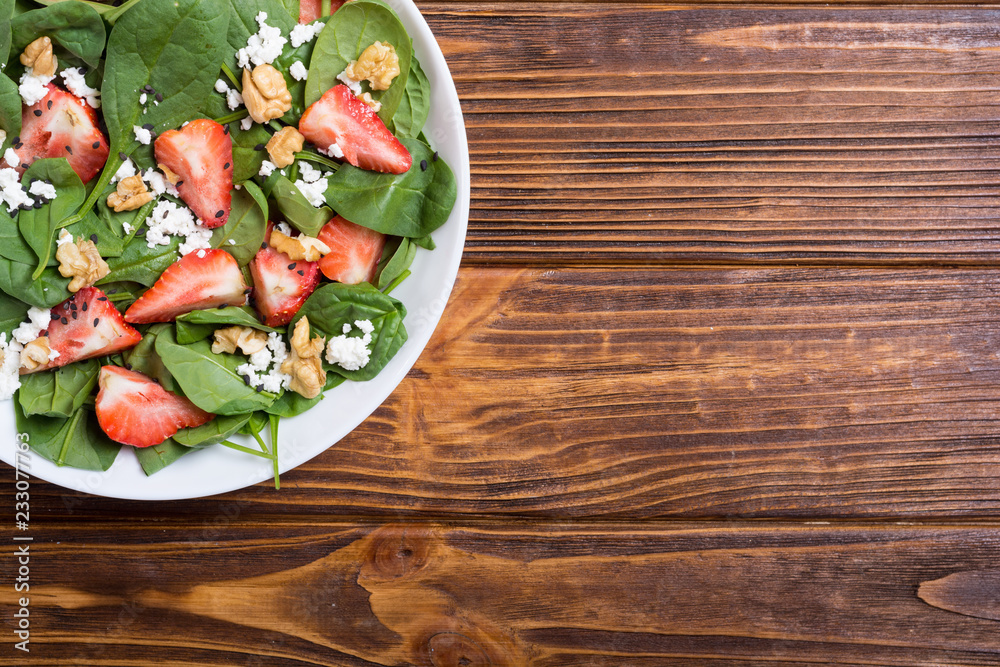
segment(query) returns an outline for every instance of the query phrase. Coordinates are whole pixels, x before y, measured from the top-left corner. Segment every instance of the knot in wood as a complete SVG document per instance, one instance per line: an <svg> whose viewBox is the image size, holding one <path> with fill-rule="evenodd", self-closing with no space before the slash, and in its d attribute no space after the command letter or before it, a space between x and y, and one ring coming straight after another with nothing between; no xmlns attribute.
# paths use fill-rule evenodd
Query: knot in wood
<svg viewBox="0 0 1000 667"><path fill-rule="evenodd" d="M373 533L365 562L361 571L362 577L372 580L386 580L397 579L411 575L426 566L432 549L431 545L432 539L430 530L410 527L386 526Z"/></svg>

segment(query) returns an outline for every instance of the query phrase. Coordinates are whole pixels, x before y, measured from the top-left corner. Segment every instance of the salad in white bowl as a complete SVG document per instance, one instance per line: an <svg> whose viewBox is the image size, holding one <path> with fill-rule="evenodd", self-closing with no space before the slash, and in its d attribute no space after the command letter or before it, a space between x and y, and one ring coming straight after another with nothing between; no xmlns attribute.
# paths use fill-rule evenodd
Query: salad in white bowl
<svg viewBox="0 0 1000 667"><path fill-rule="evenodd" d="M130 0L118 7L77 0L60 0L25 11L26 3L0 2L0 123L4 138L0 171L0 398L9 399L11 440L0 448L4 460L64 486L119 498L184 498L223 492L273 477L328 448L375 409L412 366L436 325L458 269L468 210L468 159L460 108L443 59L420 14L410 2L359 0L341 3L271 0Z"/></svg>

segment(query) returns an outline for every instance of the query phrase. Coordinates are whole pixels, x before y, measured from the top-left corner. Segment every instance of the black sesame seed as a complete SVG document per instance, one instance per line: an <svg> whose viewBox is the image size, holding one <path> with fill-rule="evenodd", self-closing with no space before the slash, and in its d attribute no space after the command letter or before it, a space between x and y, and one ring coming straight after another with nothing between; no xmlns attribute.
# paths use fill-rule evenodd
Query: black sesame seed
<svg viewBox="0 0 1000 667"><path fill-rule="evenodd" d="M432 161L436 162L437 161L439 157L439 153L436 151L435 151L432 156Z"/></svg>
<svg viewBox="0 0 1000 667"><path fill-rule="evenodd" d="M288 270L294 270L296 266L296 263L293 262L287 266Z"/></svg>
<svg viewBox="0 0 1000 667"><path fill-rule="evenodd" d="M265 145L262 143L258 143L254 148L255 151L261 151L265 150Z"/></svg>
<svg viewBox="0 0 1000 667"><path fill-rule="evenodd" d="M65 317L61 317L60 320L63 325L67 325L68 323L68 319Z"/></svg>
<svg viewBox="0 0 1000 667"><path fill-rule="evenodd" d="M422 161L421 159L420 165L421 171L426 171L426 170L428 166L427 160L423 159Z"/></svg>
<svg viewBox="0 0 1000 667"><path fill-rule="evenodd" d="M216 307L220 310L224 309L228 307L228 304L220 304L220 305Z"/></svg>
<svg viewBox="0 0 1000 667"><path fill-rule="evenodd" d="M17 136L12 139L12 143L15 144L19 144L20 142L20 138L21 137Z"/></svg>
<svg viewBox="0 0 1000 667"><path fill-rule="evenodd" d="M153 90L152 86L149 84L145 84L142 90L146 92L152 92Z"/></svg>
<svg viewBox="0 0 1000 667"><path fill-rule="evenodd" d="M58 316L55 314L51 312L50 313L50 321L54 319L58 319Z"/></svg>
<svg viewBox="0 0 1000 667"><path fill-rule="evenodd" d="M265 249L267 248L267 244L266 242L262 242L260 247L261 249Z"/></svg>
<svg viewBox="0 0 1000 667"><path fill-rule="evenodd" d="M248 287L244 289L244 294L249 294L252 292L252 288Z"/></svg>
<svg viewBox="0 0 1000 667"><path fill-rule="evenodd" d="M36 117L39 117L43 115L43 112L39 109L37 109L33 112Z"/></svg>
<svg viewBox="0 0 1000 667"><path fill-rule="evenodd" d="M96 233L90 235L90 240L96 244L98 241L98 237Z"/></svg>
<svg viewBox="0 0 1000 667"><path fill-rule="evenodd" d="M151 378L155 383L160 384L160 380L158 378L154 377L152 378Z"/></svg>
<svg viewBox="0 0 1000 667"><path fill-rule="evenodd" d="M49 100L47 103L47 109L51 110L53 105L53 100Z"/></svg>
<svg viewBox="0 0 1000 667"><path fill-rule="evenodd" d="M125 363L125 368L128 370L132 370L132 365L128 363Z"/></svg>
<svg viewBox="0 0 1000 667"><path fill-rule="evenodd" d="M157 102L162 102L163 100L164 99L162 94L157 92L155 95L155 98Z"/></svg>
<svg viewBox="0 0 1000 667"><path fill-rule="evenodd" d="M21 142L17 141L13 143L13 147L16 149L18 149L22 148L23 144Z"/></svg>
<svg viewBox="0 0 1000 667"><path fill-rule="evenodd" d="M100 141L97 141L92 144L92 148L95 149L99 149L101 144L100 145Z"/></svg>
<svg viewBox="0 0 1000 667"><path fill-rule="evenodd" d="M75 301L72 301L69 305L70 310L73 311L77 310L77 307Z"/></svg>
<svg viewBox="0 0 1000 667"><path fill-rule="evenodd" d="M64 148L71 156L73 153L71 146L67 145Z"/></svg>
<svg viewBox="0 0 1000 667"><path fill-rule="evenodd" d="M97 298L98 301L106 301L108 300L106 296L102 296Z"/></svg>
<svg viewBox="0 0 1000 667"><path fill-rule="evenodd" d="M31 208L38 209L45 205L45 202L38 200L39 201L35 201Z"/></svg>
<svg viewBox="0 0 1000 667"><path fill-rule="evenodd" d="M111 294L115 294L119 292L118 288L113 288L106 293Z"/></svg>
<svg viewBox="0 0 1000 667"><path fill-rule="evenodd" d="M93 322L93 326L96 327L98 326L100 320L98 319L100 318L95 318Z"/></svg>
<svg viewBox="0 0 1000 667"><path fill-rule="evenodd" d="M250 386L251 385L251 381L249 375L244 374L242 377L246 385Z"/></svg>
<svg viewBox="0 0 1000 667"><path fill-rule="evenodd" d="M143 129L149 130L153 130L155 126L151 123L147 123L142 126Z"/></svg>
<svg viewBox="0 0 1000 667"><path fill-rule="evenodd" d="M229 162L226 162L224 166L224 169L229 169L231 165Z"/></svg>
<svg viewBox="0 0 1000 667"><path fill-rule="evenodd" d="M254 388L256 392L261 393L263 392L263 386L261 385L254 387Z"/></svg>
<svg viewBox="0 0 1000 667"><path fill-rule="evenodd" d="M183 180L179 180L175 185L175 187L179 187L183 185L184 181Z"/></svg>
<svg viewBox="0 0 1000 667"><path fill-rule="evenodd" d="M118 155L121 160L124 161L128 159L128 156L123 152L119 152L119 154Z"/></svg>
<svg viewBox="0 0 1000 667"><path fill-rule="evenodd" d="M81 307L81 308L83 311L87 311L89 306L90 305L86 302L84 302Z"/></svg>
<svg viewBox="0 0 1000 667"><path fill-rule="evenodd" d="M27 163L22 163L21 167L27 169L30 165Z"/></svg>
<svg viewBox="0 0 1000 667"><path fill-rule="evenodd" d="M216 218L221 218L224 214L224 210L219 210L215 215Z"/></svg>
<svg viewBox="0 0 1000 667"><path fill-rule="evenodd" d="M300 276L304 276L304 270L298 270L297 272Z"/></svg>

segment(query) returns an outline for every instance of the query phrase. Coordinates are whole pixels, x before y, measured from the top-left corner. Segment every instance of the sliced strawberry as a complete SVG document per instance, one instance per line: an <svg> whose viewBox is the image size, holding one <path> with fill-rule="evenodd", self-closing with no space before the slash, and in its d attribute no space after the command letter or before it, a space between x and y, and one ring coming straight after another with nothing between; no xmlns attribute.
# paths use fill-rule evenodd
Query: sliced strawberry
<svg viewBox="0 0 1000 667"><path fill-rule="evenodd" d="M22 130L13 147L21 162L18 172L22 174L26 166L38 159L64 157L83 182L87 183L102 169L109 155L109 143L99 128L97 114L85 101L50 83L47 87L48 92L36 105L22 109Z"/></svg>
<svg viewBox="0 0 1000 667"><path fill-rule="evenodd" d="M318 238L332 250L318 261L321 272L329 279L347 284L354 284L373 281L386 241L386 235L351 222L338 215L329 221L319 233Z"/></svg>
<svg viewBox="0 0 1000 667"><path fill-rule="evenodd" d="M246 303L248 290L237 262L229 253L220 249L194 251L182 257L166 269L156 282L131 305L125 314L125 321L133 323L144 323L172 321L179 315L195 310L206 309L228 305L240 306Z"/></svg>
<svg viewBox="0 0 1000 667"><path fill-rule="evenodd" d="M60 367L74 362L99 356L113 354L136 345L141 339L141 334L124 321L121 314L101 290L94 287L85 287L64 302L51 309L51 320L44 334L48 337L49 348L59 353L54 359L29 371L21 367L21 373L31 373Z"/></svg>
<svg viewBox="0 0 1000 667"><path fill-rule="evenodd" d="M259 250L250 264L250 268L254 284L254 300L256 309L268 326L282 326L288 323L317 286L320 279L318 262L294 261L287 255L269 246L265 246Z"/></svg>
<svg viewBox="0 0 1000 667"><path fill-rule="evenodd" d="M328 91L305 111L299 122L299 131L308 141L325 150L335 142L344 154L344 159L355 167L386 173L400 174L405 172L412 166L412 158L405 146L389 131L374 110L354 95L346 85L339 84Z"/></svg>
<svg viewBox="0 0 1000 667"><path fill-rule="evenodd" d="M231 191L233 187L233 154L231 137L220 124L208 119L198 119L190 122L179 130L168 130L157 137L154 146L156 160L178 175L180 179L177 186L181 199L189 206L205 227L212 228L223 226L228 219L231 208Z"/></svg>
<svg viewBox="0 0 1000 667"><path fill-rule="evenodd" d="M322 0L300 0L300 9L299 24L308 24L322 16L321 8ZM332 0L330 4L330 13L331 15L344 4L346 0Z"/></svg>
<svg viewBox="0 0 1000 667"><path fill-rule="evenodd" d="M161 443L182 428L195 427L211 421L215 415L200 409L187 398L171 393L150 378L140 373L115 366L102 366L98 381L99 391L94 404L99 426L114 441L137 447L148 447Z"/></svg>

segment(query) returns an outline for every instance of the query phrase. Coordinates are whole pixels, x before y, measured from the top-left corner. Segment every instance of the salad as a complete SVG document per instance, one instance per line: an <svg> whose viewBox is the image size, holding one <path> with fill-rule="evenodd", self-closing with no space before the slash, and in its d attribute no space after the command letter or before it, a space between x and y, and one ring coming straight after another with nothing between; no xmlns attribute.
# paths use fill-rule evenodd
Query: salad
<svg viewBox="0 0 1000 667"><path fill-rule="evenodd" d="M421 132L428 115L429 85L398 15L382 0L326 4L277 0L130 0L118 7L77 0L63 0L29 8L25 2L0 2L0 63L0 129L4 134L0 164L0 396L12 397L20 439L56 465L106 471L124 446L133 448L145 474L152 474L196 448L223 446L272 461L277 485L279 423L322 402L323 392L341 383L374 379L406 341L405 306L390 294L407 276L418 249L434 248L430 234L447 220L456 199L455 176Z"/></svg>

